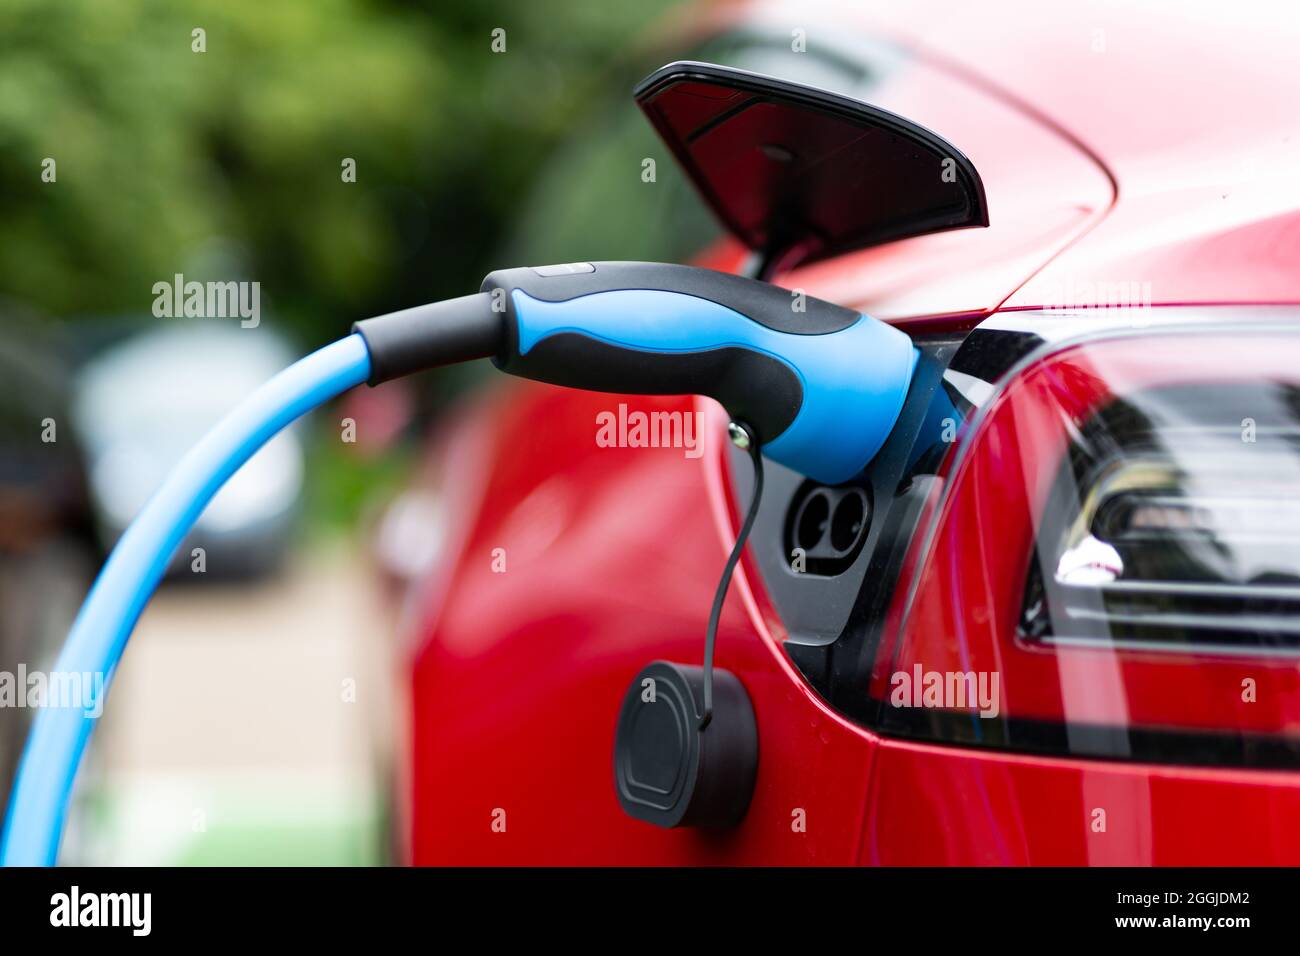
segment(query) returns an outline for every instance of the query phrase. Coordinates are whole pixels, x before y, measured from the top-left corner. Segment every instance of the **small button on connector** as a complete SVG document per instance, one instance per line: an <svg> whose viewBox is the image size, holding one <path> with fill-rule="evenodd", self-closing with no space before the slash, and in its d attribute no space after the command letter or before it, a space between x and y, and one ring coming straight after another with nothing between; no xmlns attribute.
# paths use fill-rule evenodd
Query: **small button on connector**
<svg viewBox="0 0 1300 956"><path fill-rule="evenodd" d="M551 277L589 273L593 273L595 269L594 264L587 262L577 262L573 263L557 264L538 267L532 267L532 271L541 277Z"/></svg>

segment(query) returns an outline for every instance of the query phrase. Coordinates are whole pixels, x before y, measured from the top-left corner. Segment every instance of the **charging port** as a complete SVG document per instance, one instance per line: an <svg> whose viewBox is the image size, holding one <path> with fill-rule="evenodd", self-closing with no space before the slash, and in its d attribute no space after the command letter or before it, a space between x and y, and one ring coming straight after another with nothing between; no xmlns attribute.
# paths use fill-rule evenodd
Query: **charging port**
<svg viewBox="0 0 1300 956"><path fill-rule="evenodd" d="M786 551L797 559L802 556L805 572L826 576L839 575L852 564L866 539L872 513L871 498L867 489L860 487L830 487L809 482L805 484L793 498L787 516Z"/></svg>

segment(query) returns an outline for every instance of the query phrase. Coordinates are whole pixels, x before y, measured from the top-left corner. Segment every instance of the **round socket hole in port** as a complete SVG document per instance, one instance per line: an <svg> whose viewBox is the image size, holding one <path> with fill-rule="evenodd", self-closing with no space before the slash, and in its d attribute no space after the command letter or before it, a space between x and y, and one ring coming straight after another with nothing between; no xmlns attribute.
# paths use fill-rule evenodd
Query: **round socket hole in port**
<svg viewBox="0 0 1300 956"><path fill-rule="evenodd" d="M824 535L830 514L829 500L823 492L816 492L806 499L798 515L795 526L796 544L807 552L818 546Z"/></svg>
<svg viewBox="0 0 1300 956"><path fill-rule="evenodd" d="M843 496L837 504L831 517L830 532L831 545L838 552L848 552L855 546L865 529L867 514L867 502L865 493L858 489L854 489Z"/></svg>

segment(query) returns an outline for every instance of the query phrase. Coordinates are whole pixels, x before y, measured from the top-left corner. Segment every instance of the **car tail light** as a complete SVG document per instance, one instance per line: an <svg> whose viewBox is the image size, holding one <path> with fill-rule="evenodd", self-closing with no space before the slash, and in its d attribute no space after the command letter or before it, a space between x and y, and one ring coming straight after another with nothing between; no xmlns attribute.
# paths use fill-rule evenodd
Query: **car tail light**
<svg viewBox="0 0 1300 956"><path fill-rule="evenodd" d="M928 535L921 535L910 579L895 593L897 630L880 647L870 686L887 732L1030 750L1167 760L1294 765L1300 756L1300 333L1262 329L1227 331L1146 332L1069 346L1025 364L981 411L953 462ZM919 681L935 689L927 700L912 687ZM980 686L998 700L973 700Z"/></svg>

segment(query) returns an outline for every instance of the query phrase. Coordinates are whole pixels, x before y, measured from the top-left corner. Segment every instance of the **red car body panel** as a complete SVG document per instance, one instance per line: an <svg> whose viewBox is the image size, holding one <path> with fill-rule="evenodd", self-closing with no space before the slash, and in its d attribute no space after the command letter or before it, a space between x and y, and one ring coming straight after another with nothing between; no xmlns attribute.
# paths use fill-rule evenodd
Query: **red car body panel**
<svg viewBox="0 0 1300 956"><path fill-rule="evenodd" d="M754 704L763 749L754 801L740 830L725 835L661 830L625 817L615 797L611 764L617 703L637 670L654 657L691 661L701 655L703 628L731 531L731 512L716 440L695 460L681 450L597 448L591 425L610 397L522 384L461 422L451 449L467 456L474 436L491 436L472 470L483 481L479 507L453 499L449 510L465 520L440 572L449 575L447 591L432 594L413 664L413 862L450 864L569 863L853 863L866 804L871 755L870 736L827 709L795 676L738 571L719 629L717 658L742 678ZM695 400L627 398L632 409L690 410ZM495 548L505 548L505 572L493 570ZM807 831L791 828L801 810ZM470 485L449 486L453 495Z"/></svg>
<svg viewBox="0 0 1300 956"><path fill-rule="evenodd" d="M889 740L876 748L873 796L863 835L861 863L885 865L1205 866L1292 865L1300 858L1300 830L1294 823L1300 804L1296 774L1264 771L1239 772L982 753ZM1095 832L1091 825L1095 809L1106 809L1106 832Z"/></svg>
<svg viewBox="0 0 1300 956"><path fill-rule="evenodd" d="M1294 105L1300 98L1300 72L1294 67L1299 36L1295 22L1266 8L1193 0L1189 2L1044 4L1026 0L998 3L995 14L985 6L923 0L919 3L872 5L869 22L956 71L1052 120L1100 158L1114 178L1119 202L1088 236L1019 288L1004 305L1011 308L1050 305L1083 283L1150 281L1154 301L1165 303L1295 302L1300 296L1300 185L1294 172L1300 164L1300 138Z"/></svg>
<svg viewBox="0 0 1300 956"><path fill-rule="evenodd" d="M439 565L420 591L410 644L411 736L407 765L409 861L419 864L1190 864L1300 863L1300 774L1030 756L885 739L837 714L808 687L781 647L786 635L748 555L729 593L718 636L718 662L741 678L753 701L761 753L753 803L739 828L723 833L659 829L624 816L613 791L611 758L618 705L632 677L651 659L699 662L708 608L737 524L716 406L702 400L607 396L513 382L467 407L435 452L452 529ZM931 127L964 149L985 178L991 228L916 238L842 257L779 277L778 282L918 328L935 319L970 324L1000 307L1036 307L1074 296L1086 283L1151 281L1152 302L1300 302L1300 163L1296 37L1255 30L1247 47L1231 37L1246 26L1231 10L1176 25L1142 7L1071 9L1028 3L996 12L962 3L877 12L874 26L920 50L922 64L883 91L878 103ZM595 416L624 400L631 409L704 410L710 422L700 458L676 449L599 448L593 440ZM764 5L758 16L813 25L821 15L801 4ZM866 17L834 4L823 15L851 25ZM1258 52L1248 76L1232 60L1245 47ZM1107 832L1092 832L1090 813L1106 808ZM1091 49L1097 28L1104 31L1104 53Z"/></svg>

